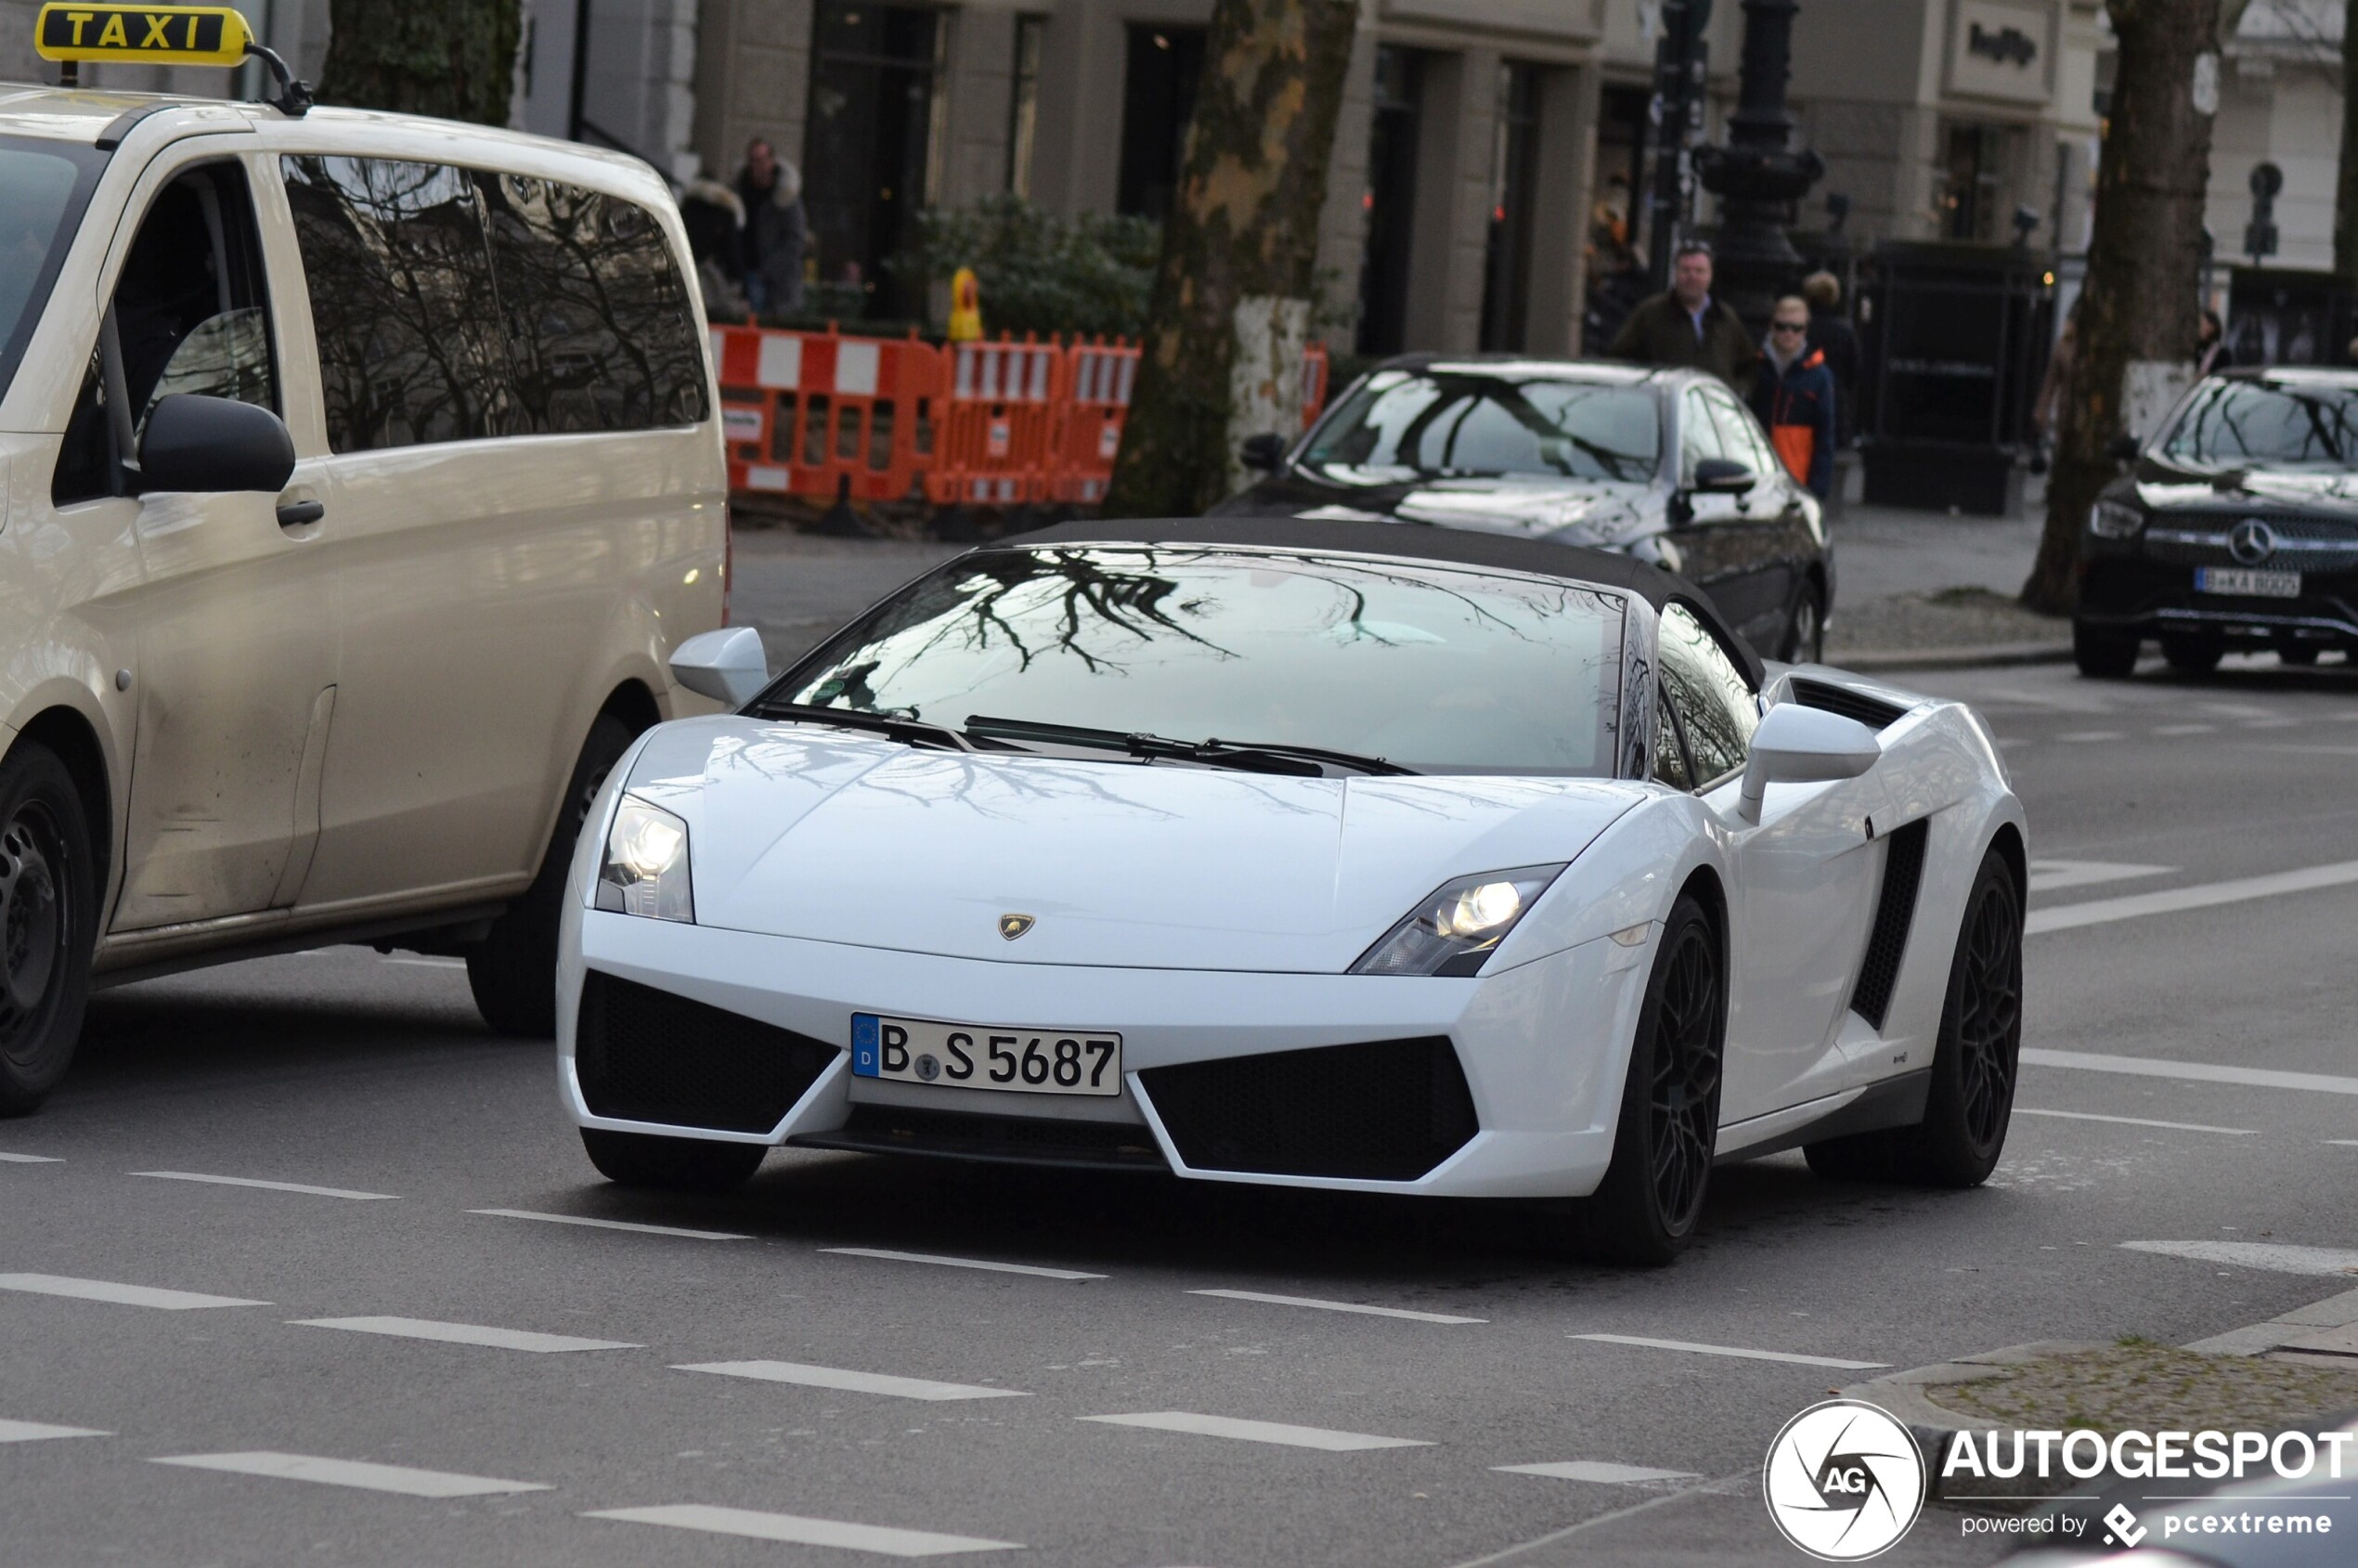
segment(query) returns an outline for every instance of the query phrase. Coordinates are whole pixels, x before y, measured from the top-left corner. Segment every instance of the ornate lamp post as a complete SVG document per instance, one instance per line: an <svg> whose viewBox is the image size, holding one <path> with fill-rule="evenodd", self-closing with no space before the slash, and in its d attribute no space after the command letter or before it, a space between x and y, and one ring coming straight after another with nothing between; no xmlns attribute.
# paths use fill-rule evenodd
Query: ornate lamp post
<svg viewBox="0 0 2358 1568"><path fill-rule="evenodd" d="M1695 158L1704 187L1721 198L1721 225L1716 251L1716 290L1754 327L1766 323L1777 293L1790 284L1803 262L1785 233L1795 203L1823 176L1824 162L1813 151L1791 147L1794 124L1786 102L1793 22L1799 0L1741 0L1745 20L1740 67L1739 105L1730 119L1727 146L1700 149Z"/></svg>

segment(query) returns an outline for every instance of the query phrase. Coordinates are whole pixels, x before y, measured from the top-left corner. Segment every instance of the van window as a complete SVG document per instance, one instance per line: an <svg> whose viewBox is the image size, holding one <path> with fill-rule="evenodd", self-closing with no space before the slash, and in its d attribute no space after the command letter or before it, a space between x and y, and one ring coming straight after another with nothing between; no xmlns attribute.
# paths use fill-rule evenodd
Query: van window
<svg viewBox="0 0 2358 1568"><path fill-rule="evenodd" d="M0 136L0 393L9 385L46 301L107 155L84 145Z"/></svg>
<svg viewBox="0 0 2358 1568"><path fill-rule="evenodd" d="M505 343L476 189L466 172L447 165L331 156L301 156L281 161L304 265L317 341L330 450L341 453L517 434L526 427L510 387Z"/></svg>
<svg viewBox="0 0 2358 1568"><path fill-rule="evenodd" d="M160 190L145 212L119 274L101 335L111 330L119 346L127 421L110 430L103 348L95 355L69 425L51 488L59 505L114 493L114 462L131 456L155 403L173 394L195 394L238 400L277 411L279 403L266 275L244 170L236 162L208 162L184 171ZM126 429L131 449L116 450Z"/></svg>
<svg viewBox="0 0 2358 1568"><path fill-rule="evenodd" d="M663 229L650 213L626 200L538 177L488 173L478 176L488 213L497 280L506 314L516 393L529 429L543 433L640 430L700 422L706 414L704 359L690 300Z"/></svg>

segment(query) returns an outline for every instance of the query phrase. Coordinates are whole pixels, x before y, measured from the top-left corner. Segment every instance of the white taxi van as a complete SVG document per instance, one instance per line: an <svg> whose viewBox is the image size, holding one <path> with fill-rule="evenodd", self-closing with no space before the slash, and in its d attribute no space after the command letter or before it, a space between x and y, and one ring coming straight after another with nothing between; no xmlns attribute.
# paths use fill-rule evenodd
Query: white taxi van
<svg viewBox="0 0 2358 1568"><path fill-rule="evenodd" d="M486 1020L506 1033L551 1032L558 904L576 828L605 771L640 730L706 704L675 687L667 661L678 642L726 620L726 471L704 324L683 231L667 186L640 161L497 129L318 108L227 9L49 5L36 24L46 58L224 62L261 53L283 84L273 105L0 84L0 1114L33 1108L66 1071L91 987L256 953L360 940L463 957Z"/></svg>

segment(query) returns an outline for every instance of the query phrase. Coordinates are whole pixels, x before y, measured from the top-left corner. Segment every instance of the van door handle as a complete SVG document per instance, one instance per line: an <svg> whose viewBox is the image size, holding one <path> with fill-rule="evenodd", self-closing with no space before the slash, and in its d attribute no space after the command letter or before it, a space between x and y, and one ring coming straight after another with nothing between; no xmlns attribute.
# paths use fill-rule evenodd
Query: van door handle
<svg viewBox="0 0 2358 1568"><path fill-rule="evenodd" d="M278 525L283 528L293 528L318 522L324 515L324 504L317 499L280 503L276 510Z"/></svg>

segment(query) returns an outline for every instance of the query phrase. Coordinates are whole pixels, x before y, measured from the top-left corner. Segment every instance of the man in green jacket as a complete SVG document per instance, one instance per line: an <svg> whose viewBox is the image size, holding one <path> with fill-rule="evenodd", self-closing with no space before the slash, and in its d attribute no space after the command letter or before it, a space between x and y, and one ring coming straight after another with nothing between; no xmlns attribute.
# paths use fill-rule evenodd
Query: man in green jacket
<svg viewBox="0 0 2358 1568"><path fill-rule="evenodd" d="M1611 356L1661 368L1692 368L1711 371L1742 395L1750 386L1760 354L1733 309L1712 296L1713 263L1709 246L1690 240L1676 251L1672 290L1645 300L1633 311L1608 350Z"/></svg>

